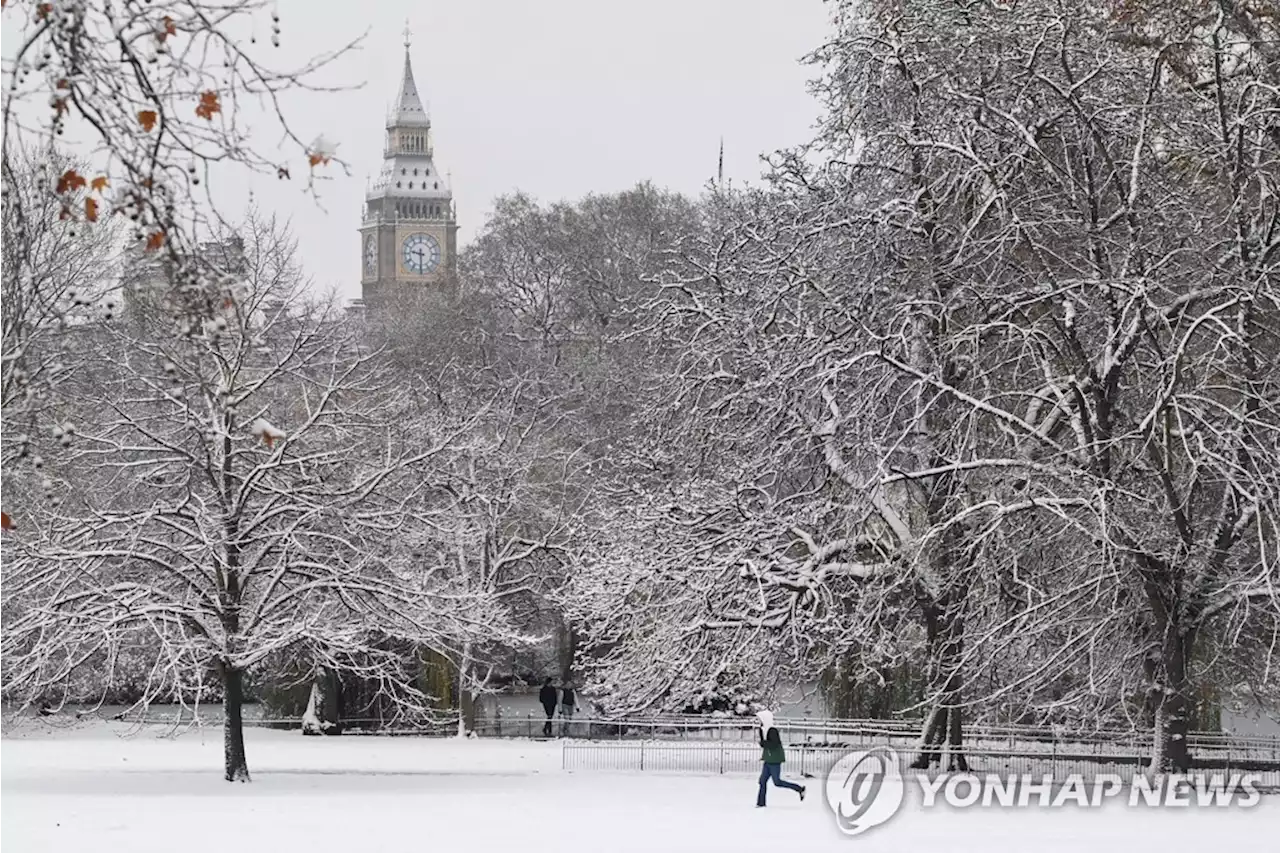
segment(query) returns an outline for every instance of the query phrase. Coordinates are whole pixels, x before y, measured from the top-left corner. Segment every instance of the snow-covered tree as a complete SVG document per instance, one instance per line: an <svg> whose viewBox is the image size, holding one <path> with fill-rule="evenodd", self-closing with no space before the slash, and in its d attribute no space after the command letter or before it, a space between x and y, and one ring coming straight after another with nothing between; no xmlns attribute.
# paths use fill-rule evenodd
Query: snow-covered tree
<svg viewBox="0 0 1280 853"><path fill-rule="evenodd" d="M471 336L482 350L469 365L473 376L481 366L491 388L507 388L512 420L495 431L509 448L518 437L518 455L504 450L497 455L524 472L522 483L543 495L538 501L516 500L516 506L536 506L543 517L528 535L541 542L548 528L560 530L559 540L567 547L541 575L539 594L544 614L528 614L559 633L560 677L570 678L581 628L568 618L557 590L575 571L576 559L599 529L590 510L622 497L610 485L625 481L645 459L635 454L636 438L653 412L648 403L650 365L661 361L668 345L647 309L650 288L680 240L698 230L698 208L684 197L643 184L629 190L543 206L523 194L497 200L494 214L461 259L460 287L473 315L486 316L482 331ZM451 385L476 385L456 378Z"/></svg>
<svg viewBox="0 0 1280 853"><path fill-rule="evenodd" d="M916 410L889 372L856 365L864 312L881 310L884 290L871 281L875 267L844 246L850 215L828 187L799 193L783 185L772 191L721 194L708 199L704 234L684 247L682 264L670 268L654 305L666 337L681 344L677 354L653 376L661 402L651 414L650 473L635 487L624 518L601 525L605 530L633 530L634 538L616 561L604 556L575 580L583 607L596 613L591 641L607 649L600 678L612 688L640 691L618 702L680 706L720 678L723 664L748 672L782 667L809 676L841 664L855 647L857 670L874 676L905 658L955 656L947 597L971 585L966 573L951 573L944 554L925 537L933 518L955 510L946 500L916 502L891 469L919 456ZM626 624L628 608L617 596L670 618L641 645ZM938 708L955 704L958 689L949 670L937 678Z"/></svg>
<svg viewBox="0 0 1280 853"><path fill-rule="evenodd" d="M601 557L575 581L606 656L600 681L646 701L680 687L686 694L753 643L814 665L854 649L871 671L922 650L931 670L922 762L945 740L958 748L962 708L1044 720L1074 706L1078 725L1116 718L1144 693L1164 762L1184 769L1198 649L1220 662L1275 637L1275 155L1268 50L1249 47L1252 11L1240 7L1172 30L1192 41L1148 44L1095 5L920 3L836 4L836 36L817 53L828 114L812 146L778 159L773 191L739 194L710 207L705 233L664 280L666 326L684 351L661 382L673 391L652 454L666 453L669 476L640 484L624 550ZM638 610L662 618L641 636L624 614ZM1200 62L1172 70L1170 52ZM1248 680L1275 680L1264 662Z"/></svg>
<svg viewBox="0 0 1280 853"><path fill-rule="evenodd" d="M208 196L209 179L220 163L281 179L309 175L307 186L312 188L316 169L330 164L335 153L323 138L303 139L283 112L288 92L333 86L318 73L355 44L348 44L291 68L275 67L285 26L273 4L256 0L55 0L13 0L4 5L5 24L20 31L12 56L7 59L3 135L6 164L16 143L43 145L60 136L95 153L86 170L70 167L52 178L44 190L61 203L65 218L90 225L117 212L128 214L139 242L151 251L167 251L175 261L194 250L206 228L220 223ZM273 156L255 147L249 129L263 119L277 127L287 144L282 154ZM196 270L181 268L172 285L190 290L195 283ZM44 207L18 212L19 219L43 214ZM96 192L81 198L78 192L88 185ZM200 309L214 307L201 297Z"/></svg>
<svg viewBox="0 0 1280 853"><path fill-rule="evenodd" d="M121 313L116 281L119 229L110 221L93 228L59 218L57 205L47 191L48 184L74 163L57 149L25 150L15 145L3 158L4 228L2 276L3 352L0 362L0 404L3 412L5 439L2 449L7 502L22 503L24 482L38 475L44 460L29 452L29 438L40 429L49 427L43 416L57 385L69 377L79 361L75 345L66 346L73 336L61 334L72 327Z"/></svg>
<svg viewBox="0 0 1280 853"><path fill-rule="evenodd" d="M429 547L437 562L454 567L447 573L456 587L491 596L531 635L544 632L549 593L556 588L575 547L575 528L587 490L588 457L565 436L573 424L575 405L542 359L525 352L525 344L501 334L510 324L476 293L403 294L392 310L366 319L366 340L377 341L387 365L410 399L429 400L448 418L467 429L437 460L430 524L434 532ZM520 648L498 644L465 644L454 662L457 667L460 732L474 726L474 695L485 690L500 656Z"/></svg>
<svg viewBox="0 0 1280 853"><path fill-rule="evenodd" d="M169 672L142 701L171 685L215 678L223 693L227 780L248 780L241 712L245 674L274 654L298 647L323 650L326 660L359 660L364 676L396 684L401 696L424 698L400 660L399 646L452 650L503 634L507 621L485 593L456 588L423 544L432 540L431 465L469 427L415 407L334 306L308 301L287 237L269 223L249 223L239 275L201 284L222 289L218 315L173 335L174 314L161 301L138 300L126 320L98 325L83 340L93 364L65 387L60 403L62 453L47 453L53 500L23 515L22 536L6 536L4 546L4 683L9 696L36 697L91 658L114 662L121 643L149 634L155 670Z"/></svg>
<svg viewBox="0 0 1280 853"><path fill-rule="evenodd" d="M940 530L960 532L964 548L990 568L1014 564L1017 540L1050 539L1079 557L1072 566L1043 554L1019 562L1032 570L1018 622L1054 639L1050 666L1024 656L1028 671L1001 690L1059 683L1070 673L1085 692L1145 693L1163 762L1180 770L1189 767L1186 736L1193 713L1197 644L1225 656L1241 634L1275 635L1274 569L1276 384L1276 145L1265 92L1276 71L1268 50L1250 42L1248 11L1225 8L1209 19L1172 4L1177 41L1138 45L1091 4L960 8L924 1L904 6L901 14L862 17L830 51L841 85L857 81L895 96L854 124L859 150L850 171L910 176L910 182L878 177L880 208L897 193L901 228L919 235L914 250L900 240L886 280L897 283L923 270L937 291L890 316L872 359L889 365L938 411L951 432L975 437L971 451L908 477L962 471L967 503ZM935 359L918 359L919 315L930 318ZM986 657L1023 639L1006 624Z"/></svg>

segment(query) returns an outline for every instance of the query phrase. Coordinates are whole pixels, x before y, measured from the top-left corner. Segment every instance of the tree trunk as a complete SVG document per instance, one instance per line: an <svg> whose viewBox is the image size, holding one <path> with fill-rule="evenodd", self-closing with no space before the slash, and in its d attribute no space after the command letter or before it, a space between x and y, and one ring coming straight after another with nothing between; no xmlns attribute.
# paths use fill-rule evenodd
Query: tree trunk
<svg viewBox="0 0 1280 853"><path fill-rule="evenodd" d="M314 675L307 708L302 719L302 734L307 735L341 735L341 718L339 693L340 688L335 674L322 667L318 667Z"/></svg>
<svg viewBox="0 0 1280 853"><path fill-rule="evenodd" d="M914 769L926 769L940 762L941 754L940 748L943 740L943 733L947 727L947 708L937 704L931 711L926 719L921 739L920 753L910 766Z"/></svg>
<svg viewBox="0 0 1280 853"><path fill-rule="evenodd" d="M318 678L313 678L309 694L308 703L302 717L301 731L304 736L311 736L323 734L323 724L320 717L322 706L322 692L318 682Z"/></svg>
<svg viewBox="0 0 1280 853"><path fill-rule="evenodd" d="M470 642L465 642L459 666L458 681L458 709L459 715L457 737L465 738L468 732L475 730L475 706L474 697L470 688L471 681L470 674L471 661L470 648Z"/></svg>
<svg viewBox="0 0 1280 853"><path fill-rule="evenodd" d="M559 650L560 682L564 683L570 681L572 677L572 668L578 642L578 632L566 622L563 626Z"/></svg>
<svg viewBox="0 0 1280 853"><path fill-rule="evenodd" d="M949 758L947 767L949 771L969 772L968 764L962 750L963 740L963 724L962 709L955 705L940 704L934 707L926 721L919 754L911 764L911 768L924 770L941 764L942 749L945 743L948 748Z"/></svg>
<svg viewBox="0 0 1280 853"><path fill-rule="evenodd" d="M925 769L941 764L942 746L946 744L949 752L948 770L968 772L967 761L962 751L963 735L962 701L963 695L962 657L963 653L963 623L960 618L946 615L941 607L931 602L924 607L928 642L935 662L931 690L939 699L926 720L919 754L910 766L914 769Z"/></svg>
<svg viewBox="0 0 1280 853"><path fill-rule="evenodd" d="M962 772L968 772L969 768L962 750L962 737L963 733L962 722L962 709L957 703L948 709L948 723L949 769ZM960 698L958 689L953 700L958 703Z"/></svg>
<svg viewBox="0 0 1280 853"><path fill-rule="evenodd" d="M1164 671L1164 682L1159 698L1159 715L1164 729L1156 734L1161 740L1162 770L1184 773L1190 770L1191 760L1188 739L1195 702L1192 694L1188 670L1194 641L1194 633L1169 627L1162 648L1162 667Z"/></svg>
<svg viewBox="0 0 1280 853"><path fill-rule="evenodd" d="M250 778L245 751L242 710L243 702L243 670L234 669L224 664L222 668L224 693L224 753L225 777L227 781L249 782Z"/></svg>
<svg viewBox="0 0 1280 853"><path fill-rule="evenodd" d="M1196 699L1192 691L1190 668L1197 635L1197 614L1184 597L1180 569L1161 559L1142 553L1137 561L1157 632L1145 663L1154 663L1156 671L1148 686L1156 724L1153 734L1156 741L1152 772L1187 772L1192 764L1188 741Z"/></svg>
<svg viewBox="0 0 1280 853"><path fill-rule="evenodd" d="M1160 654L1154 648L1144 656L1142 665L1145 682L1148 686L1143 700L1142 717L1143 725L1154 732L1160 705L1160 690L1155 686L1159 679Z"/></svg>
<svg viewBox="0 0 1280 853"><path fill-rule="evenodd" d="M1165 754L1166 741L1164 734L1164 719L1163 710L1157 705L1153 711L1151 724L1153 733L1152 750L1149 769L1149 773L1153 777L1162 772L1166 765Z"/></svg>

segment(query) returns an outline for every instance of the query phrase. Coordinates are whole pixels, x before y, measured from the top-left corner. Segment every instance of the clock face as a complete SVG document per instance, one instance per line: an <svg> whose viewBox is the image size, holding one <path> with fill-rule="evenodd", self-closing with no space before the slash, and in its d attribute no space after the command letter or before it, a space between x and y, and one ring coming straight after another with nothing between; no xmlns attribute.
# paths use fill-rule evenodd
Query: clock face
<svg viewBox="0 0 1280 853"><path fill-rule="evenodd" d="M373 276L376 272L376 240L372 234L365 236L364 247L364 265L365 271L368 276Z"/></svg>
<svg viewBox="0 0 1280 853"><path fill-rule="evenodd" d="M438 242L432 235L425 233L415 233L406 237L402 245L402 257L405 268L411 273L420 274L426 274L432 272L438 267L441 257L441 250Z"/></svg>

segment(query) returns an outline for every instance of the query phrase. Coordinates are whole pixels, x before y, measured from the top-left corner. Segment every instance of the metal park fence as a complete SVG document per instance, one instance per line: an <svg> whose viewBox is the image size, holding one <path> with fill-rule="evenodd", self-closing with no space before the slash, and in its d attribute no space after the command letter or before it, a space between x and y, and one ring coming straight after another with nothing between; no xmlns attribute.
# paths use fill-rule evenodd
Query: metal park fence
<svg viewBox="0 0 1280 853"><path fill-rule="evenodd" d="M565 741L562 754L564 770L581 770L680 772L721 774L730 773L758 773L760 769L761 751L759 746L728 742L710 744L660 741L629 743L590 741ZM828 747L787 749L787 772L814 775L823 773L848 750Z"/></svg>
<svg viewBox="0 0 1280 853"><path fill-rule="evenodd" d="M628 742L672 742L693 745L742 745L749 751L757 749L758 724L754 717L682 715L653 715L619 718L583 716L568 719L557 715L551 720L550 737L574 740ZM1149 756L1153 751L1152 733L1132 730L1075 731L1024 725L970 724L964 729L964 749L967 755L1082 755L1095 764L1105 756ZM903 753L917 748L923 726L923 720L827 719L807 718L779 718L775 721L788 748L849 750L877 745L890 746ZM1250 762L1280 762L1280 737L1201 732L1188 735L1188 746L1197 760L1213 766L1243 766ZM398 718L343 718L342 732L352 734L449 736L457 733L458 713L439 709ZM93 715L109 719L180 725L221 725L221 708L215 704L189 708L154 706L146 710L100 709ZM547 718L541 713L482 716L473 728L474 735L484 738L545 738ZM260 705L245 708L245 725L294 731L302 726L298 718L277 718L264 714Z"/></svg>
<svg viewBox="0 0 1280 853"><path fill-rule="evenodd" d="M754 774L760 771L760 747L730 742L714 744L663 741L633 742L567 741L563 744L562 765L567 770L607 771L635 771L710 774ZM964 753L971 774L1003 777L1028 775L1039 779L1047 774L1060 781L1071 775L1090 780L1102 774L1117 777L1126 783L1148 771L1151 756L1069 750L1044 752L965 748ZM1202 759L1196 761L1190 776L1227 779L1233 773L1256 774L1259 790L1280 791L1280 762L1256 760L1239 761ZM845 747L800 745L787 748L787 773L823 779L832 766L851 749ZM909 768L916 754L912 749L898 749L899 770L905 775L921 772L936 776L939 770L916 771Z"/></svg>
<svg viewBox="0 0 1280 853"><path fill-rule="evenodd" d="M655 716L618 719L554 717L550 736L588 740L744 743L755 749L758 725L754 718L713 718L693 716ZM1147 755L1154 749L1151 733L1128 730L1107 730L1076 732L1029 726L998 725L969 725L964 730L965 753L1087 754L1092 760L1105 755ZM919 741L924 721L898 720L806 719L776 719L783 741L793 747L851 749L876 745L892 746L900 751L913 749ZM1218 762L1259 760L1280 762L1280 736L1240 736L1218 733L1193 733L1187 737L1192 753ZM481 720L474 729L480 737L542 737L546 729L546 716L532 714L521 716Z"/></svg>
<svg viewBox="0 0 1280 853"><path fill-rule="evenodd" d="M581 769L724 773L757 772L759 767L758 722L752 717L675 715L622 718L582 717L551 719L550 737L563 740L563 759L566 769ZM1127 730L1069 731L1048 727L978 724L964 727L963 753L973 773L1052 775L1110 773L1126 779L1146 771L1153 751L1152 733ZM888 746L908 763L918 755L922 720L779 718L775 721L788 751L788 771L820 776L845 753L874 746ZM1267 788L1280 789L1280 737L1200 732L1188 736L1194 772L1219 773L1243 772L1260 774ZM221 726L221 707L203 705L194 707L156 706L147 709L97 708L47 718L51 725L64 718L69 724L83 714L142 725ZM343 719L342 735L420 736L437 737L457 734L457 712L432 711L401 718ZM481 738L545 738L547 720L544 714L496 715L479 719L472 733ZM245 708L245 725L297 731L300 719L267 717L260 705Z"/></svg>

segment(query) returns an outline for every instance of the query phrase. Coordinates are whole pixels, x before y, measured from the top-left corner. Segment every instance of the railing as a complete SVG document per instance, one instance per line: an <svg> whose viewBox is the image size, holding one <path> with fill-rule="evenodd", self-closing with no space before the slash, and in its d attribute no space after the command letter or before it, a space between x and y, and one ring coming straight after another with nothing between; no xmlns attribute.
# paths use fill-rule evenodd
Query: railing
<svg viewBox="0 0 1280 853"><path fill-rule="evenodd" d="M742 742L755 743L758 724L754 718L714 718L687 716L659 716L640 718L553 718L551 736L583 739ZM1108 730L1078 733L1024 726L974 725L964 729L964 750L1040 753L1071 748L1086 750L1090 755L1121 754L1150 754L1154 747L1151 733ZM923 721L779 719L775 722L786 742L814 747L830 746L848 750L859 746L886 745L908 750L918 747ZM1193 754L1212 755L1219 759L1251 759L1280 761L1280 736L1236 736L1218 733L1192 733L1187 740ZM542 737L545 731L546 716L531 713L520 717L500 717L478 721L474 731L481 737Z"/></svg>
<svg viewBox="0 0 1280 853"><path fill-rule="evenodd" d="M758 723L754 718L681 715L656 715L639 718L557 717L552 720L551 737L630 744L637 741L700 744L757 751ZM1028 726L1002 725L970 725L965 727L963 748L966 757L982 755L1055 756L1079 754L1095 763L1109 756L1150 756L1154 750L1151 733L1112 729L1078 733ZM891 746L902 754L919 750L922 720L795 719L779 718L775 721L788 748L848 750L875 745ZM1246 736L1201 732L1188 736L1188 746L1198 764L1239 766L1251 762L1280 762L1280 736ZM353 734L447 736L457 733L457 712L440 711L410 719L354 718L341 720L344 731ZM480 737L515 738L541 738L546 730L546 716L536 713L517 716L498 716L478 720L473 732ZM179 725L221 725L221 707L215 703L195 707L153 706L146 711L146 722ZM266 718L260 705L245 707L244 719L246 726L291 729L302 727L299 718ZM94 716L139 722L140 714L118 707L94 712Z"/></svg>
<svg viewBox="0 0 1280 853"><path fill-rule="evenodd" d="M392 146L384 144L382 156L384 160L400 155L434 157L434 146L432 145L425 149L417 150L412 150L404 146Z"/></svg>
<svg viewBox="0 0 1280 853"><path fill-rule="evenodd" d="M452 209L447 207L438 214L409 215L392 212L388 213L379 213L373 216L366 216L362 218L362 225L367 226L379 224L393 224L399 222L448 222L452 221Z"/></svg>
<svg viewBox="0 0 1280 853"><path fill-rule="evenodd" d="M562 767L567 770L610 771L639 771L714 774L744 774L760 772L761 748L734 743L704 744L663 742L613 743L566 740L562 749ZM1074 749L1033 754L1022 750L963 750L971 773L994 776L1029 775L1038 779L1047 774L1060 781L1071 775L1090 780L1104 774L1114 776L1127 783L1148 771L1150 756L1094 753ZM1280 788L1280 761L1202 761L1197 761L1189 776L1224 780L1234 773L1255 774L1258 789L1274 791ZM791 746L787 748L786 772L806 777L824 778L829 770L850 749L830 746ZM901 774L924 773L933 777L939 770L917 771L909 767L915 756L910 751L896 750Z"/></svg>

